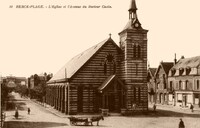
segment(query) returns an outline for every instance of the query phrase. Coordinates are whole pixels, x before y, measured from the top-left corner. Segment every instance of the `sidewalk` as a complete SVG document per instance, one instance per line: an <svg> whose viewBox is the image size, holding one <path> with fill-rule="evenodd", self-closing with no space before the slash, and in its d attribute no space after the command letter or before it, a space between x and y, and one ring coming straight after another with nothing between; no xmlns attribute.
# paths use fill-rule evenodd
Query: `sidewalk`
<svg viewBox="0 0 200 128"><path fill-rule="evenodd" d="M55 108L45 103L43 105L42 103L35 100L36 99L31 99L29 100L33 102L38 105L39 105L51 113L59 117L64 118L70 117L70 116L60 112L61 111L59 111L55 109L53 109Z"/></svg>
<svg viewBox="0 0 200 128"><path fill-rule="evenodd" d="M74 115L68 115L57 110L53 107L45 103L46 104L42 104L42 103L37 101L33 99L29 100L33 102L36 104L41 106L42 107L46 110L55 115L61 118L67 118L72 116L75 117L88 117L95 116L99 116L99 114L86 114L80 115L82 114Z"/></svg>
<svg viewBox="0 0 200 128"><path fill-rule="evenodd" d="M170 105L168 105L156 104L157 108L155 109L168 110L175 111L187 113L191 113L191 109L188 107L182 107ZM194 112L192 113L196 113L194 114L199 113L200 113L200 108L194 108ZM153 104L149 104L149 108L152 109L153 108Z"/></svg>

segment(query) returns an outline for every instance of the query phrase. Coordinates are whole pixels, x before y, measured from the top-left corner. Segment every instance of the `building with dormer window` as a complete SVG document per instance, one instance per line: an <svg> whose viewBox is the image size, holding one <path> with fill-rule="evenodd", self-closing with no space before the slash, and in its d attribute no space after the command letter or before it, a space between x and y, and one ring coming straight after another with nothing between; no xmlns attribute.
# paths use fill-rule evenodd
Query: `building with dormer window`
<svg viewBox="0 0 200 128"><path fill-rule="evenodd" d="M177 106L188 107L192 104L195 106L193 107L200 107L200 87L199 83L200 79L200 56L196 56L196 57L187 58L183 58L183 57L170 69L168 77L168 83L171 85L168 85L172 88L174 96L174 102L170 103Z"/></svg>

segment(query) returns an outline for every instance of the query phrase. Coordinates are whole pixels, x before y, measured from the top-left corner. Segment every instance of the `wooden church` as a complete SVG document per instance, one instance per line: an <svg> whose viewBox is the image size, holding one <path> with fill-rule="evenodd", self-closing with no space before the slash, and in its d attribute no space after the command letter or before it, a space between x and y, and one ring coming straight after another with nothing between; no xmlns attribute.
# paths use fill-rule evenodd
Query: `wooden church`
<svg viewBox="0 0 200 128"><path fill-rule="evenodd" d="M46 99L46 103L52 106L56 109L64 113L68 114L91 113L95 113L103 111L107 111L112 112L119 113L123 110L132 110L134 105L136 110L140 111L144 111L148 110L148 100L147 77L147 34L148 30L143 29L138 19L137 14L137 9L136 5L135 0L131 0L129 11L129 19L127 24L123 30L119 34L120 38L120 42L119 47L109 36L109 38L99 43L74 57L59 70L47 84Z"/></svg>

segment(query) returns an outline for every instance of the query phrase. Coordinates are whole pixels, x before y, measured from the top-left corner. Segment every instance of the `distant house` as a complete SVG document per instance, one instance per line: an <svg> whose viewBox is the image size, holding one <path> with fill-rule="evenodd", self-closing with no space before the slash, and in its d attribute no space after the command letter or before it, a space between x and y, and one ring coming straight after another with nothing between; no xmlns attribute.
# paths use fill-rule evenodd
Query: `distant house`
<svg viewBox="0 0 200 128"><path fill-rule="evenodd" d="M173 67L174 63L172 62L160 62L160 63L157 69L155 74L155 78L156 94L157 99L156 103L161 104L168 104L168 101L172 99L169 98L171 92L170 91L169 87L168 86L168 76L169 70Z"/></svg>
<svg viewBox="0 0 200 128"><path fill-rule="evenodd" d="M173 104L177 106L188 107L192 104L195 106L193 107L200 107L200 66L200 56L195 56L197 57L186 58L182 57L170 70L169 72L168 81L170 88L170 90L173 90L174 94L175 100Z"/></svg>
<svg viewBox="0 0 200 128"><path fill-rule="evenodd" d="M26 85L27 81L26 77L21 77L11 76L7 76L6 78L5 76L4 82L7 87L12 88L14 89L15 87L20 86Z"/></svg>
<svg viewBox="0 0 200 128"><path fill-rule="evenodd" d="M148 88L148 99L149 103L156 103L156 80L155 82L156 78L155 80L155 75L157 68L148 68L147 84Z"/></svg>

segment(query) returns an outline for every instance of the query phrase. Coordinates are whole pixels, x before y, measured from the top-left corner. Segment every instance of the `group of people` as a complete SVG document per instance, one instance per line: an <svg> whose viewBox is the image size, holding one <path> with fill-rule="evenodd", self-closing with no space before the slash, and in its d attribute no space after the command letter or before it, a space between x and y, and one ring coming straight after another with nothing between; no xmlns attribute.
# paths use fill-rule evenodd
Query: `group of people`
<svg viewBox="0 0 200 128"><path fill-rule="evenodd" d="M18 108L16 105L15 110L15 118L18 119L19 115ZM29 107L28 108L27 110L29 115L30 115L30 111L31 111Z"/></svg>

